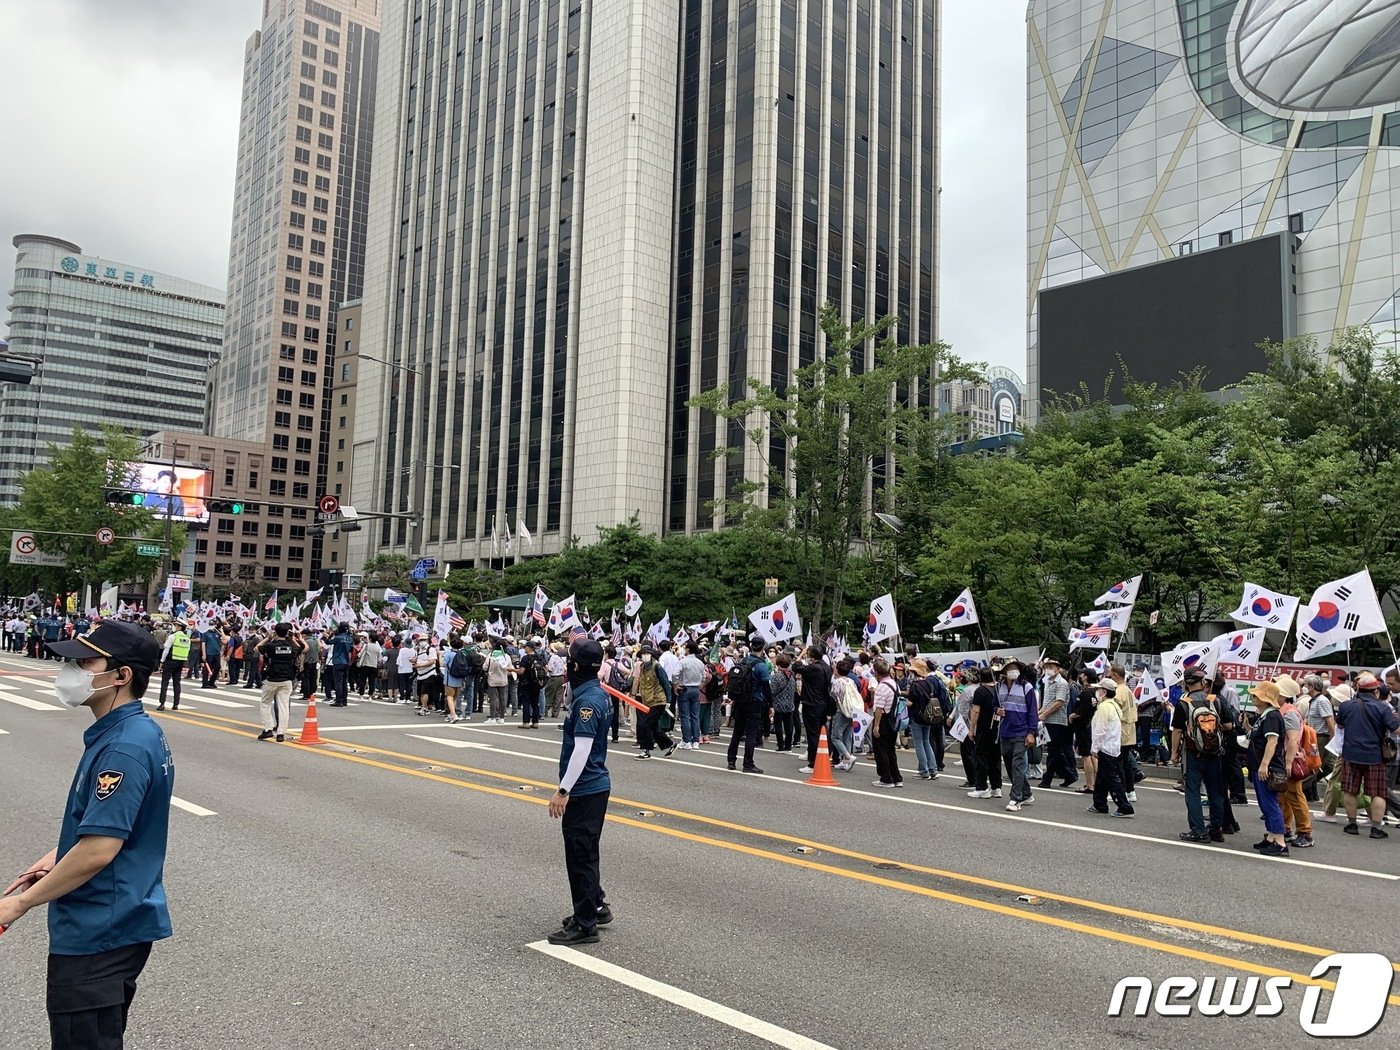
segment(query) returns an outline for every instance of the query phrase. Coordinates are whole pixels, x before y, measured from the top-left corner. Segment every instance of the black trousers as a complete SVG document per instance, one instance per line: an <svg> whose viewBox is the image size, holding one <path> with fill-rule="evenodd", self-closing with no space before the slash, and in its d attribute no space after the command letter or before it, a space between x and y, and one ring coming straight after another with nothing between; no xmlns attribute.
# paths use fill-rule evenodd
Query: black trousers
<svg viewBox="0 0 1400 1050"><path fill-rule="evenodd" d="M574 923L586 929L596 928L598 911L607 903L600 882L599 845L610 793L605 792L581 796L571 796L562 818L562 827L566 867L574 913Z"/></svg>
<svg viewBox="0 0 1400 1050"><path fill-rule="evenodd" d="M976 747L978 762L977 774L975 782L978 790L999 790L1003 787L1001 770L1002 760L998 735L993 728L978 736Z"/></svg>
<svg viewBox="0 0 1400 1050"><path fill-rule="evenodd" d="M732 728L727 754L728 763L732 766L735 762L741 739L745 749L743 768L748 769L754 768L754 751L756 747L762 720L762 714L758 705L748 701L733 701L731 710Z"/></svg>
<svg viewBox="0 0 1400 1050"><path fill-rule="evenodd" d="M214 655L206 660L204 666L204 672L203 685L209 687L217 685L221 665L219 655Z"/></svg>
<svg viewBox="0 0 1400 1050"><path fill-rule="evenodd" d="M644 754L657 747L668 751L674 743L667 733L659 729L658 724L661 716L667 709L663 703L651 708L644 714L638 711L638 740Z"/></svg>
<svg viewBox="0 0 1400 1050"><path fill-rule="evenodd" d="M793 736L796 713L792 710L781 712L774 711L773 724L777 750L784 751L791 750L794 742Z"/></svg>
<svg viewBox="0 0 1400 1050"><path fill-rule="evenodd" d="M1134 813L1134 806L1127 800L1123 778L1124 762L1122 756L1111 756L1097 753L1098 763L1093 800L1094 808L1102 812L1106 812L1110 795L1120 813Z"/></svg>
<svg viewBox="0 0 1400 1050"><path fill-rule="evenodd" d="M803 727L807 736L807 766L814 768L820 741L821 731L825 721L823 717L823 709L808 705L803 705L800 710Z"/></svg>
<svg viewBox="0 0 1400 1050"><path fill-rule="evenodd" d="M304 700L314 694L317 688L318 668L314 661L308 660L303 666L301 673L301 694Z"/></svg>
<svg viewBox="0 0 1400 1050"><path fill-rule="evenodd" d="M185 670L185 664L167 660L162 666L161 681L159 697L159 704L163 707L166 701L168 686L173 682L174 706L178 707L181 696L181 680Z"/></svg>
<svg viewBox="0 0 1400 1050"><path fill-rule="evenodd" d="M902 783L902 776L898 768L896 753L897 734L892 721L886 721L882 719L879 736L875 736L872 729L872 748L879 778L882 783Z"/></svg>
<svg viewBox="0 0 1400 1050"><path fill-rule="evenodd" d="M229 682L230 686L237 685L240 677L243 665L243 660L238 658L230 657L228 661Z"/></svg>
<svg viewBox="0 0 1400 1050"><path fill-rule="evenodd" d="M1046 787L1056 775L1067 781L1075 781L1078 775L1074 758L1072 742L1072 731L1068 725L1051 724L1047 723L1046 727L1050 737L1042 782Z"/></svg>
<svg viewBox="0 0 1400 1050"><path fill-rule="evenodd" d="M150 955L151 943L142 943L92 955L76 956L48 955L47 1006L53 1050L122 1050L129 1011L136 992L137 981Z"/></svg>

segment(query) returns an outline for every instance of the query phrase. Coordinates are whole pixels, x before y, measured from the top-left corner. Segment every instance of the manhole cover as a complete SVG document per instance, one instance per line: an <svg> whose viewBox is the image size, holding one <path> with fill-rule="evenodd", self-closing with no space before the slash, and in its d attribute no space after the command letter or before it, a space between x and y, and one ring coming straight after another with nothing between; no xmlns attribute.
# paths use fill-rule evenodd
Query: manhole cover
<svg viewBox="0 0 1400 1050"><path fill-rule="evenodd" d="M884 870L902 870L902 865L892 862L878 862L873 865L874 868Z"/></svg>

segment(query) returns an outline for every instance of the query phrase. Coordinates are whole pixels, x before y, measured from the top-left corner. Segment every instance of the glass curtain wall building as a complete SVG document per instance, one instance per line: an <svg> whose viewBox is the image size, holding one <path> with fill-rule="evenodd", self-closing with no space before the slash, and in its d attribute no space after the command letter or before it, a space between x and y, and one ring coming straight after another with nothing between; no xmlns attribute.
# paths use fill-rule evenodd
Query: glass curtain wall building
<svg viewBox="0 0 1400 1050"><path fill-rule="evenodd" d="M651 532L704 530L725 524L716 504L786 460L782 441L715 461L713 450L745 442L685 401L720 384L739 394L750 377L779 386L823 351L816 314L830 300L852 319L898 313L901 341L936 339L939 101L937 0L686 0L678 5L568 0L409 0L401 17L384 27L385 85L375 134L386 162L375 170L368 270L384 283L366 286L361 346L380 345L388 365L360 361L353 491L358 508L424 513L421 535L402 522L366 531L360 556L384 544L456 562L551 550L636 514ZM504 533L523 524L536 546L505 550ZM904 392L930 405L928 387Z"/></svg>
<svg viewBox="0 0 1400 1050"><path fill-rule="evenodd" d="M1325 342L1349 325L1370 322L1394 345L1400 268L1400 61L1394 32L1400 0L1336 3L1331 0L1031 0L1028 16L1028 390L1031 419L1037 418L1048 375L1073 373L1073 362L1042 360L1041 345L1075 346L1078 333L1042 329L1042 295L1084 284L1075 309L1095 314L1094 288L1124 291L1120 272L1155 264L1135 287L1159 289L1166 311L1189 315L1208 291L1191 273L1206 275L1224 304L1205 324L1205 339L1167 349L1171 373L1206 366L1216 383L1230 382L1239 368L1264 362L1252 345L1266 335L1311 334ZM1251 257L1239 247L1275 236L1285 238L1283 306L1241 327L1241 315L1250 305L1238 289L1276 285L1277 253L1263 246ZM1124 339L1099 349L1148 369L1139 339ZM1234 330L1233 342L1212 345L1210 331ZM1154 327L1147 313L1138 313L1139 333Z"/></svg>
<svg viewBox="0 0 1400 1050"><path fill-rule="evenodd" d="M47 445L67 446L75 426L97 434L107 422L145 436L174 425L199 430L205 421L207 372L218 360L224 321L224 292L136 265L84 254L78 245L53 237L20 234L13 242L18 254L11 297L8 359L34 363L30 385L0 384L0 504L18 500L23 473L48 463Z"/></svg>
<svg viewBox="0 0 1400 1050"><path fill-rule="evenodd" d="M229 269L229 302L222 359L213 381L212 434L267 444L270 457L256 494L268 501L311 506L328 488L337 307L342 302L359 297L363 278L379 46L380 0L265 0L263 24L246 45ZM312 539L309 567L319 569L320 540Z"/></svg>

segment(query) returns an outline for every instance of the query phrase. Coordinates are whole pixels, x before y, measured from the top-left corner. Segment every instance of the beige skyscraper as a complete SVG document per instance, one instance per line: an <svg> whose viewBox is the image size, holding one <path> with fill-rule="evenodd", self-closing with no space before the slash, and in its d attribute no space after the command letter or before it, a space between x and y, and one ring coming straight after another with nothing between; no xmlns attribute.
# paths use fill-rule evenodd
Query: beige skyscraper
<svg viewBox="0 0 1400 1050"><path fill-rule="evenodd" d="M289 503L296 518L326 489L338 304L361 295L382 0L264 0L262 25L246 46L228 282L228 297L223 354L214 382L213 434L267 446L266 469L248 496L262 496L270 508ZM300 581L313 579L321 560L320 539L313 539Z"/></svg>

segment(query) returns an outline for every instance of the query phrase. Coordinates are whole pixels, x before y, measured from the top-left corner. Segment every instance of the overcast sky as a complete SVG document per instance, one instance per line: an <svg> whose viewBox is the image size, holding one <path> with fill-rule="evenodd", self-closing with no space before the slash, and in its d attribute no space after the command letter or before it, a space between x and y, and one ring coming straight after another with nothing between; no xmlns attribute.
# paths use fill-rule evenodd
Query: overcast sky
<svg viewBox="0 0 1400 1050"><path fill-rule="evenodd" d="M225 284L244 43L261 21L262 0L0 0L0 62L9 96L0 114L0 138L8 149L0 164L0 267L7 284L14 265L10 242L16 233L44 233L75 241L84 251L222 288ZM1025 0L945 0L943 55L942 336L962 356L1024 371L1025 191Z"/></svg>

